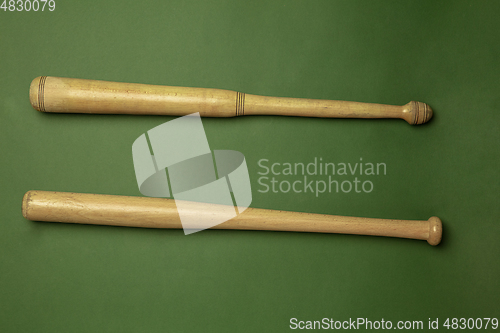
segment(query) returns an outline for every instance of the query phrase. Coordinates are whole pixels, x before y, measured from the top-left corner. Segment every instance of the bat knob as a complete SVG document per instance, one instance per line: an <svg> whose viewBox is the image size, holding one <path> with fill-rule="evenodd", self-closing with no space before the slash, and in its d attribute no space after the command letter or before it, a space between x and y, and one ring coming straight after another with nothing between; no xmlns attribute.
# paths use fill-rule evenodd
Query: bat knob
<svg viewBox="0 0 500 333"><path fill-rule="evenodd" d="M421 102L412 101L407 104L403 106L403 117L409 124L414 125L422 124L427 122L433 117L433 112L429 105Z"/></svg>
<svg viewBox="0 0 500 333"><path fill-rule="evenodd" d="M433 217L429 218L428 223L429 221L429 235L427 241L429 244L434 246L439 244L441 242L442 234L442 224L441 220L437 217Z"/></svg>

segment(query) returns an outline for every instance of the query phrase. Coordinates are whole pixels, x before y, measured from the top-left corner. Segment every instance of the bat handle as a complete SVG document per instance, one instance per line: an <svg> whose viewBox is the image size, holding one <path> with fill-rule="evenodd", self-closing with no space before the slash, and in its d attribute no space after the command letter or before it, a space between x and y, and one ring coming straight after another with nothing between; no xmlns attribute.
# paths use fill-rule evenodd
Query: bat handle
<svg viewBox="0 0 500 333"><path fill-rule="evenodd" d="M331 100L275 97L261 96L257 95L243 94L243 105L240 114L249 115L278 115L308 117L337 118L398 118L403 119L412 125L422 124L427 122L433 117L433 112L428 104L420 102L412 101L402 106L371 103Z"/></svg>

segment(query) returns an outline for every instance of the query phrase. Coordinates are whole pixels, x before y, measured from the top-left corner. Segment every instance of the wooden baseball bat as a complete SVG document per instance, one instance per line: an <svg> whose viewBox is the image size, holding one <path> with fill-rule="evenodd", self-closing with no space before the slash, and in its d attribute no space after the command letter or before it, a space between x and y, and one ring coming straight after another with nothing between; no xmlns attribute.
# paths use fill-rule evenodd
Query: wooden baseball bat
<svg viewBox="0 0 500 333"><path fill-rule="evenodd" d="M173 199L73 193L41 191L29 191L23 196L22 211L23 215L26 219L34 221L59 222L154 228L183 228ZM438 217L432 217L426 221L381 219L339 216L282 211L252 208L248 208L234 218L210 229L260 230L334 233L397 237L425 240L432 245L440 244L442 232L442 223ZM191 202L188 212L194 216L202 216L213 215L218 205Z"/></svg>
<svg viewBox="0 0 500 333"><path fill-rule="evenodd" d="M412 101L403 106L399 106L354 102L312 99L271 97L247 94L233 91L217 89L178 87L114 82L42 76L34 79L30 87L30 102L36 110L45 112L68 113L136 114L141 115L165 115L180 116L198 112L203 117L229 117L249 115L274 115L333 118L402 118L412 125L425 123L432 117L433 111L426 103Z"/></svg>

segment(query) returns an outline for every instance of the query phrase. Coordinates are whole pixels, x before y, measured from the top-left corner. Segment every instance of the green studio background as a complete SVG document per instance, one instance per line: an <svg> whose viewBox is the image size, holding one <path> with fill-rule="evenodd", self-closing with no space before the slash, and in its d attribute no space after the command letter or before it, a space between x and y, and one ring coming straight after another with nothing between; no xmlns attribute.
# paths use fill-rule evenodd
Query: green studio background
<svg viewBox="0 0 500 333"><path fill-rule="evenodd" d="M440 331L446 318L499 318L499 303L499 112L500 2L487 1L71 1L55 0L55 11L12 11L0 9L0 332L289 332L291 318L302 320L366 318L373 321L422 321L427 331L429 319L439 318ZM62 114L46 114L35 111L29 104L28 91L31 80L42 75L181 86L229 89L260 95L345 100L401 105L413 100L429 103L436 113L428 124L413 127L400 120L323 119L263 116L203 120L211 149L240 150L246 156L252 185L253 201L251 207L339 215L424 220L436 214L444 221L443 243L433 248L424 241L349 235L209 230L185 237L181 230L160 230L29 222L21 216L21 196L30 189L139 196L130 152L133 141L144 132L175 117ZM311 163L315 158L334 163L385 162L387 174L359 177L373 182L373 191L366 193L263 193L261 159L274 163ZM279 175L279 181L301 178ZM337 179L353 180L348 174Z"/></svg>

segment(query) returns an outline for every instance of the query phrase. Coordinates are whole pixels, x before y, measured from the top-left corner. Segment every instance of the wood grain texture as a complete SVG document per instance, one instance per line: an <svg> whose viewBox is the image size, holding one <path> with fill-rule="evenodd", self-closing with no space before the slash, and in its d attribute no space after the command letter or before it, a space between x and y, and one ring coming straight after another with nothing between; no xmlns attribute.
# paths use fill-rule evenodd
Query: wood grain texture
<svg viewBox="0 0 500 333"><path fill-rule="evenodd" d="M59 222L154 228L183 228L181 223L174 200L170 199L106 195L40 191L29 191L23 196L22 211L24 218L34 221ZM426 221L380 219L327 215L249 208L236 217L211 229L221 229L284 231L307 232L336 233L381 236L395 237L425 240L432 245L437 245L441 242L442 226L440 218L432 217ZM192 202L188 212L196 216L214 214L215 205L196 203Z"/></svg>
<svg viewBox="0 0 500 333"><path fill-rule="evenodd" d="M141 115L167 115L180 116L197 112L203 117L229 117L251 115L273 115L332 118L401 118L412 124L422 124L430 120L434 112L427 104L413 101L403 106L329 100L271 97L247 94L228 90L201 88L178 87L115 82L42 76L33 79L30 89L30 102L36 110L45 112L68 113L136 114Z"/></svg>

